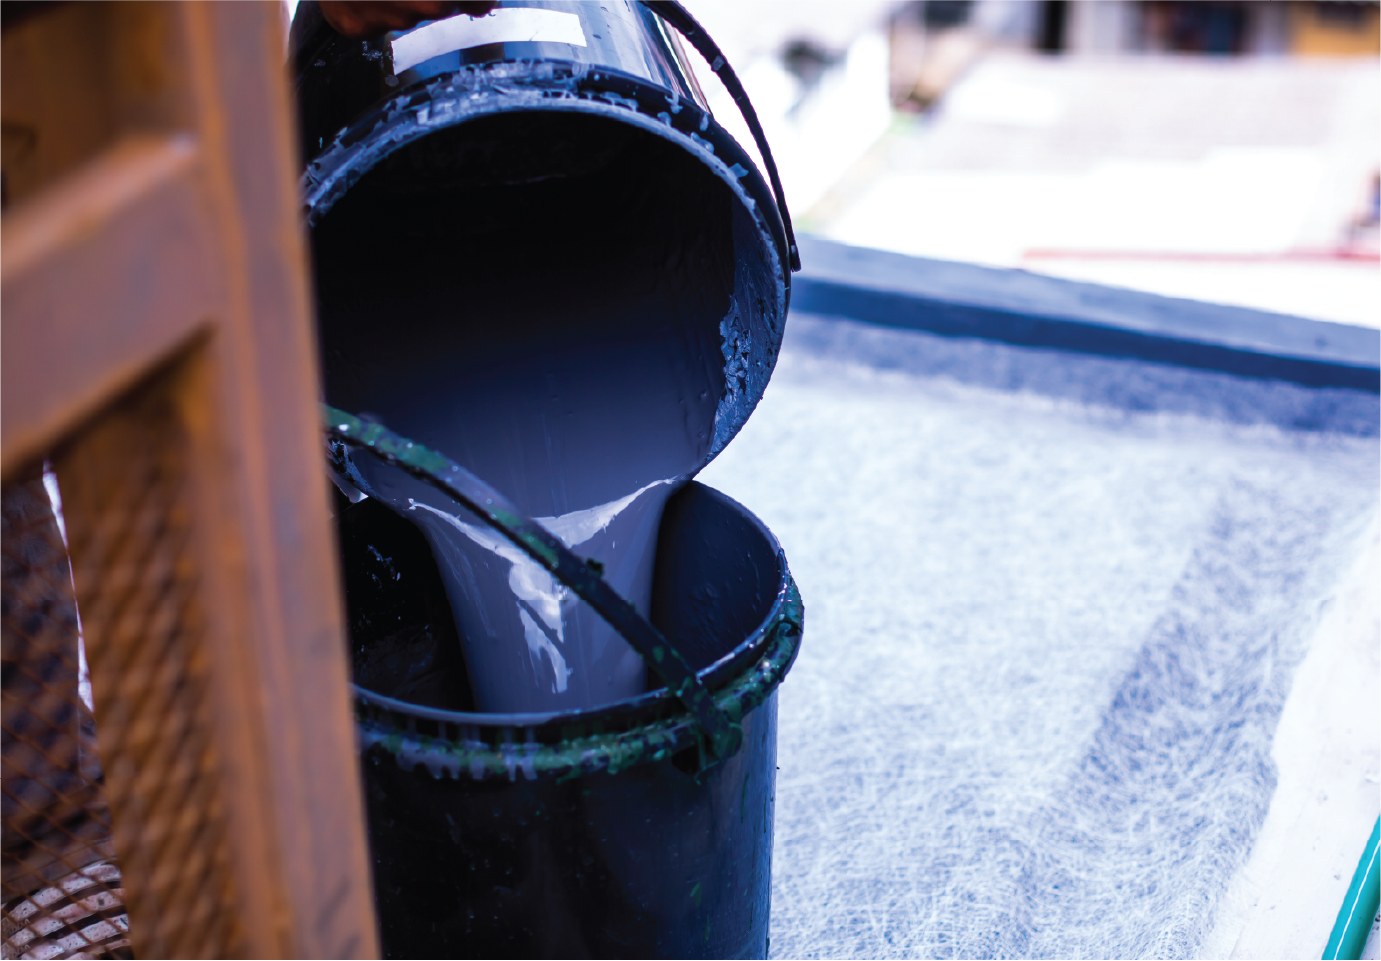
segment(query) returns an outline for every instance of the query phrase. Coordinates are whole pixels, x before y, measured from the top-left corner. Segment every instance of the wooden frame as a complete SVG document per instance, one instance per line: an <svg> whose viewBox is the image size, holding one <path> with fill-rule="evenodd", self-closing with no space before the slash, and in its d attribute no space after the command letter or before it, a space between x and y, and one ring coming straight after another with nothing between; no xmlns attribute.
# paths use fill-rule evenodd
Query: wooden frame
<svg viewBox="0 0 1381 961"><path fill-rule="evenodd" d="M122 449L111 416L138 419L138 395L163 390L176 414L194 591L205 645L206 727L215 769L205 772L225 819L228 884L238 934L215 950L260 957L373 957L377 948L349 693L344 630L316 411L317 374L296 182L295 143L284 64L284 25L278 3L58 4L5 29L4 100L7 199L0 252L3 329L0 467L7 481L40 458L52 458L67 497L79 602L93 589L79 574L107 471ZM85 626L93 668L98 727L103 722L100 645L109 643L99 622ZM154 871L129 864L124 881L132 907ZM141 942L140 919L132 909L131 932L138 953L158 953L157 942ZM119 809L115 810L116 851L122 847Z"/></svg>

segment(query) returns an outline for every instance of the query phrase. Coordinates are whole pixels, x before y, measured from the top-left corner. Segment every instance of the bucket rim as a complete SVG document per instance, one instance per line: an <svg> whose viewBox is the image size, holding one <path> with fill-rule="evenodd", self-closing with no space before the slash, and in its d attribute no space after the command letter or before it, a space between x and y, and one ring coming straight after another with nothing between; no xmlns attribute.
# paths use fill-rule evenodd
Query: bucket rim
<svg viewBox="0 0 1381 961"><path fill-rule="evenodd" d="M671 759L685 772L695 776L712 764L698 720L663 689L637 698L665 704L673 709L622 729L606 730L590 716L628 702L548 716L543 724L521 723L535 715L482 715L425 708L371 694L355 687L357 739L360 753L382 748L407 772L421 766L435 778L485 780L491 777L516 781L520 772L526 780L553 777L563 780L604 772L615 773L643 764ZM770 698L795 662L803 635L803 604L794 580L787 572L769 617L754 634L760 654L711 695L718 708L738 723Z"/></svg>
<svg viewBox="0 0 1381 961"><path fill-rule="evenodd" d="M627 727L682 711L681 703L666 685L631 697L590 707L548 712L465 712L425 706L383 695L354 683L350 684L359 712L388 714L475 729L523 729L546 734L580 725L603 725ZM697 487L736 511L740 519L750 523L767 544L778 564L776 594L758 625L728 651L695 672L707 689L714 692L730 684L760 653L781 623L792 620L791 606L802 604L784 552L772 531L748 509L724 493L697 481L691 481L686 488Z"/></svg>
<svg viewBox="0 0 1381 961"><path fill-rule="evenodd" d="M469 65L402 87L397 94L374 105L336 135L333 141L305 165L298 188L307 227L314 227L359 179L392 153L421 138L470 121L506 113L544 111L581 113L625 123L677 144L703 163L749 212L772 253L770 269L783 288L779 316L784 318L790 302L791 274L787 233L776 199L756 163L732 135L704 108L644 79L611 67L545 58L492 61Z"/></svg>
<svg viewBox="0 0 1381 961"><path fill-rule="evenodd" d="M399 715L436 721L440 723L479 728L515 728L534 729L564 727L579 724L592 724L626 715L665 714L657 708L679 705L669 688L664 686L635 696L591 707L549 712L500 713L455 711L421 705L377 693L352 682L352 693L360 706ZM703 684L712 691L725 686L737 675L736 670L765 644L790 602L789 595L794 588L794 581L787 572L764 621L746 638L723 656L696 672Z"/></svg>
<svg viewBox="0 0 1381 961"><path fill-rule="evenodd" d="M757 164L707 110L639 77L608 67L551 59L475 63L415 83L365 111L306 165L298 184L304 220L309 230L315 230L337 202L386 157L416 141L467 122L503 114L545 112L587 115L633 127L685 150L715 179L727 187L735 205L734 224L742 222L748 254L741 256L735 242L733 296L720 330L726 380L715 415L708 464L736 437L762 398L777 360L791 302L791 250L781 211ZM746 279L740 292L740 266L752 265L742 276L748 278L761 264L762 284Z"/></svg>

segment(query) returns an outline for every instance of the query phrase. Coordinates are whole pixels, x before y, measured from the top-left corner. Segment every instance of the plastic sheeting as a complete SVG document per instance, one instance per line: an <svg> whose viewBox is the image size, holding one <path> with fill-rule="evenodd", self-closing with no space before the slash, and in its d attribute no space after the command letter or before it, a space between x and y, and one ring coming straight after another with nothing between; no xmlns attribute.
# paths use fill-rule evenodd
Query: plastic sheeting
<svg viewBox="0 0 1381 961"><path fill-rule="evenodd" d="M780 538L807 603L807 639L782 692L771 954L783 957L1193 957L1214 922L1216 902L1248 854L1275 787L1270 737L1328 591L1353 557L1378 505L1378 398L1137 362L962 340L796 315L776 374L756 415L701 479L749 505Z"/></svg>

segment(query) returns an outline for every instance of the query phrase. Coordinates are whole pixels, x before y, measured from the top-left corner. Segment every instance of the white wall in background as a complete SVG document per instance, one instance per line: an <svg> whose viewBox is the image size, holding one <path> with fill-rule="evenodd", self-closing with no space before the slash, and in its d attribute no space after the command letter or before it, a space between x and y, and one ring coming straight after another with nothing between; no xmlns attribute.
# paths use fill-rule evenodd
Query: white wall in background
<svg viewBox="0 0 1381 961"><path fill-rule="evenodd" d="M1084 172L952 170L894 174L877 180L828 231L832 239L916 255L1018 267L1029 250L1258 254L1289 250L1305 222L1323 170L1322 158L1307 148L1244 147L1215 149L1199 160L1107 160ZM1053 103L1036 100L1032 93L1031 113L1056 109Z"/></svg>
<svg viewBox="0 0 1381 961"><path fill-rule="evenodd" d="M1047 127L1059 120L1065 113L1066 105L1063 97L1052 89L988 70L979 72L971 79L965 80L947 94L939 108L946 119L977 123L988 123L1024 127Z"/></svg>
<svg viewBox="0 0 1381 961"><path fill-rule="evenodd" d="M839 52L848 48L859 35L880 28L892 11L901 5L900 0L752 0L686 0L687 8L718 44L735 70L742 71L748 63L760 57L777 55L788 41L800 39L807 40L829 51Z"/></svg>
<svg viewBox="0 0 1381 961"><path fill-rule="evenodd" d="M840 61L826 70L817 83L806 89L784 66L776 54L756 57L738 72L758 114L780 172L790 210L799 220L887 130L892 120L889 92L887 37L881 31L873 31L855 38ZM697 63L696 68L716 119L759 161L747 126L725 89Z"/></svg>

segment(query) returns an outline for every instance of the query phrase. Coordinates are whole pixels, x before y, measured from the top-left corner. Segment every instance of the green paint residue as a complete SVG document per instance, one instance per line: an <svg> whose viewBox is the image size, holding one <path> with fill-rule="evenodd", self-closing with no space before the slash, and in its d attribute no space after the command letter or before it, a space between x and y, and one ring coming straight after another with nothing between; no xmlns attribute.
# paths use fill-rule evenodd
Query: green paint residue
<svg viewBox="0 0 1381 961"><path fill-rule="evenodd" d="M617 773L644 763L662 761L699 742L702 729L691 714L678 714L629 731L600 733L597 724L591 726L597 732L588 736L568 737L558 743L541 745L530 757L530 768L537 777L555 777L561 783L601 772ZM774 624L769 627L769 640L758 662L716 694L698 691L736 721L728 736L735 741L742 737L737 721L767 700L793 662L799 647L803 609L795 584L790 581ZM366 746L379 745L409 767L418 763L445 770L452 777L471 777L472 768L478 767L483 777L508 776L507 763L497 747L477 747L439 737L408 736L389 721L376 720L364 704L357 704L359 724ZM741 804L741 820L744 816L748 782L745 778Z"/></svg>

